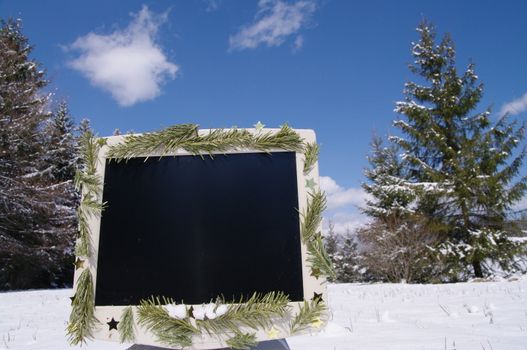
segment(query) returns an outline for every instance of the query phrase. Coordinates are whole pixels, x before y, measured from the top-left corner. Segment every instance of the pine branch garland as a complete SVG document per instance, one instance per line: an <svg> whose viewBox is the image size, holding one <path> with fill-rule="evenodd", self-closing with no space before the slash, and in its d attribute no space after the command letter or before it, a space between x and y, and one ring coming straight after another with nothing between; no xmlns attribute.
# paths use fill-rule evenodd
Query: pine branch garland
<svg viewBox="0 0 527 350"><path fill-rule="evenodd" d="M198 155L227 152L227 151L248 148L267 152L274 149L278 149L299 152L303 151L304 147L303 139L292 129L286 125L277 132L270 132L254 135L245 130L237 129L221 129L211 130L207 135L199 135L197 125L187 124L183 125L177 125L157 132L126 136L124 142L110 147L107 153L107 157L119 161L123 159L127 160L133 157L144 156L157 152L162 156L182 149L194 155Z"/></svg>
<svg viewBox="0 0 527 350"><path fill-rule="evenodd" d="M322 317L327 308L324 302L320 300L313 300L309 302L305 300L302 305L301 305L297 314L293 318L290 323L290 333L295 334L311 327L313 323L321 321L321 317Z"/></svg>
<svg viewBox="0 0 527 350"><path fill-rule="evenodd" d="M77 282L75 295L72 302L72 310L67 328L67 334L72 345L78 345L86 342L86 339L92 339L92 329L98 321L94 315L94 288L92 275L89 269L85 269L81 274Z"/></svg>
<svg viewBox="0 0 527 350"><path fill-rule="evenodd" d="M118 331L119 329L121 343L128 342L133 342L135 339L135 326L133 310L130 305L123 310L120 321Z"/></svg>
<svg viewBox="0 0 527 350"><path fill-rule="evenodd" d="M76 188L82 192L83 196L77 211L79 226L79 231L78 240L76 246L76 256L91 256L91 251L90 231L88 224L88 217L100 215L104 205L100 203L100 194L102 186L102 182L96 173L97 159L101 146L106 142L102 139L96 138L90 130L82 134L79 142L82 161L81 167L77 172L75 176L75 182Z"/></svg>
<svg viewBox="0 0 527 350"><path fill-rule="evenodd" d="M138 309L138 323L154 334L161 343L171 346L190 346L192 342L192 336L206 333L210 335L228 333L236 335L231 340L240 344L241 340L251 339L249 335L240 333L241 328L250 328L256 330L270 327L275 319L282 318L287 315L289 308L289 299L283 292L271 292L263 295L256 293L246 301L242 299L236 303L229 304L226 313L213 319L195 320L193 324L189 315L183 319L171 318L163 305L174 304L173 300L169 298L151 298L147 300L142 300ZM217 304L223 304L222 300L218 300Z"/></svg>

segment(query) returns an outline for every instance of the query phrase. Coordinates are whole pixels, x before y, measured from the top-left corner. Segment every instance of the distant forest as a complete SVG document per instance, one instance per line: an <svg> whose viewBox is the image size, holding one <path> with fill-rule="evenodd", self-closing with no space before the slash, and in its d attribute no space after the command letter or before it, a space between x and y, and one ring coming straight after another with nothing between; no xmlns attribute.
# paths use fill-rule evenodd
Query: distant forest
<svg viewBox="0 0 527 350"><path fill-rule="evenodd" d="M398 137L373 138L363 188L372 198L362 210L371 219L366 225L345 235L335 235L331 222L325 235L326 245L337 273L336 282L372 281L447 282L492 276L498 271L505 274L525 272L527 211L514 211L515 205L526 195L527 177L521 173L526 152L524 139L525 125L504 116L497 120L491 119L489 109L477 110L483 91L472 63L458 71L453 41L449 36L437 39L433 25L423 22L418 29L418 40L412 48L413 63L410 67L417 80L405 83L403 100L394 106L401 119L393 121ZM80 197L75 185L75 174L79 167L79 136L91 129L87 119L76 125L65 101L55 101L46 89L48 82L45 71L31 56L32 47L23 33L20 20L1 21L0 36L0 290L70 287L73 277L74 248L77 235L77 209Z"/></svg>

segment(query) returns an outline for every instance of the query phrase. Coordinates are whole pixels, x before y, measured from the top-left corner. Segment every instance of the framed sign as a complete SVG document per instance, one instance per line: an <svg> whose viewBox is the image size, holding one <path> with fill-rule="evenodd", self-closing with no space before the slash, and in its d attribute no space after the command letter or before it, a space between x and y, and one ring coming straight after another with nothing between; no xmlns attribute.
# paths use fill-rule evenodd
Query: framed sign
<svg viewBox="0 0 527 350"><path fill-rule="evenodd" d="M83 194L79 210L79 236L76 249L74 292L68 332L72 343L79 343L89 338L167 347L204 349L223 347L244 348L263 340L283 338L320 329L327 321L325 277L333 273L322 242L320 225L325 199L318 186L317 147L313 130L294 130L286 126L279 129L223 129L201 130L195 125L184 124L153 133L98 138L89 133L82 138L83 167L75 179Z"/></svg>

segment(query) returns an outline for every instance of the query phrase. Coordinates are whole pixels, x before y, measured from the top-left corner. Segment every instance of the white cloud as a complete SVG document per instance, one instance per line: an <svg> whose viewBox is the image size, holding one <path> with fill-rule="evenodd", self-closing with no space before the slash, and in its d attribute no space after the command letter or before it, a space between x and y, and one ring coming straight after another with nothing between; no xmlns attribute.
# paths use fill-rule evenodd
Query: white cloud
<svg viewBox="0 0 527 350"><path fill-rule="evenodd" d="M303 45L304 41L303 37L304 36L301 35L297 36L294 42L294 50L296 51L300 50Z"/></svg>
<svg viewBox="0 0 527 350"><path fill-rule="evenodd" d="M507 103L503 105L500 111L499 115L509 114L512 115L517 115L523 112L527 111L527 93L524 94L524 95L519 98Z"/></svg>
<svg viewBox="0 0 527 350"><path fill-rule="evenodd" d="M358 212L338 212L332 215L326 215L324 218L323 225L322 229L324 233L328 233L330 222L333 226L333 231L338 234L345 234L349 233L353 234L356 229L366 224L369 220L367 216Z"/></svg>
<svg viewBox="0 0 527 350"><path fill-rule="evenodd" d="M316 9L315 0L303 0L290 3L280 0L260 0L258 4L258 11L255 17L255 22L247 26L242 27L240 31L229 38L230 49L233 50L253 49L261 45L267 45L268 47L279 46L284 43L288 37L295 34L306 25ZM295 45L297 49L302 46L303 38L299 36L296 38Z"/></svg>
<svg viewBox="0 0 527 350"><path fill-rule="evenodd" d="M221 1L222 0L204 0L207 6L206 9L207 12L212 12L216 11L220 7Z"/></svg>
<svg viewBox="0 0 527 350"><path fill-rule="evenodd" d="M344 188L338 185L331 177L325 176L320 176L320 185L322 190L326 192L328 205L328 209L330 210L334 209L348 205L352 205L358 207L362 207L365 205L365 201L370 197L362 188L354 188L352 187L348 188Z"/></svg>
<svg viewBox="0 0 527 350"><path fill-rule="evenodd" d="M167 79L174 79L179 69L179 65L169 62L161 47L156 43L155 38L160 25L166 21L167 14L155 15L147 7L143 6L139 13L135 14L130 24L124 29L118 29L108 35L96 34L91 32L84 36L78 38L67 48L80 52L80 56L69 62L71 67L80 72L95 86L109 92L121 106L130 106L136 103L153 99L161 93L161 87Z"/></svg>

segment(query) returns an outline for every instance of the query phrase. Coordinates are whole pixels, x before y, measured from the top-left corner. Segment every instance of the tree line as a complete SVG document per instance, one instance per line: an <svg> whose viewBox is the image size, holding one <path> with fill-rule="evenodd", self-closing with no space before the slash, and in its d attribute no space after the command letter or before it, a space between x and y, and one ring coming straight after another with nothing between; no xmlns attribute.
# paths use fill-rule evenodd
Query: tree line
<svg viewBox="0 0 527 350"><path fill-rule="evenodd" d="M78 135L90 128L87 119L76 126L65 102L54 102L51 94L45 91L48 82L39 63L30 57L32 48L22 31L21 21L13 19L1 22L0 35L0 290L70 286L73 278L73 259L77 225L76 209L80 198L73 182L78 163Z"/></svg>
<svg viewBox="0 0 527 350"><path fill-rule="evenodd" d="M366 225L343 236L335 234L331 224L325 241L340 282L366 281L447 282L487 276L496 268L508 272L525 269L527 213L513 213L513 208L524 196L527 189L527 176L521 173L526 152L524 141L525 125L503 116L496 120L489 109L476 111L484 91L472 63L460 72L456 66L454 43L448 34L438 41L433 25L424 22L418 27L419 41L412 46L414 61L410 68L417 78L405 84L403 101L396 103L395 111L402 117L394 122L395 134L387 139L374 137L363 187L371 198L362 210L371 219ZM79 194L74 185L74 175L79 164L78 149L79 135L90 129L87 119L76 126L65 102L56 102L46 90L48 82L40 64L30 57L32 47L23 33L20 20L1 21L0 34L0 290L69 286L72 280Z"/></svg>
<svg viewBox="0 0 527 350"><path fill-rule="evenodd" d="M419 41L411 45L414 61L409 67L417 80L407 82L404 87L404 100L396 103L395 110L401 117L393 122L396 132L385 140L374 136L363 188L371 197L362 210L371 220L353 234L340 239L331 228L327 238L328 247L341 281L370 280L425 282L457 281L473 277L481 278L491 275L496 268L507 273L525 269L526 235L525 215L514 215L514 206L524 197L527 187L527 177L522 172L526 149L524 142L525 125L506 116L492 117L490 108L477 112L478 105L483 95L483 84L479 82L473 62L460 72L457 67L454 43L448 34L438 41L435 29L430 23L423 22L418 26Z"/></svg>

